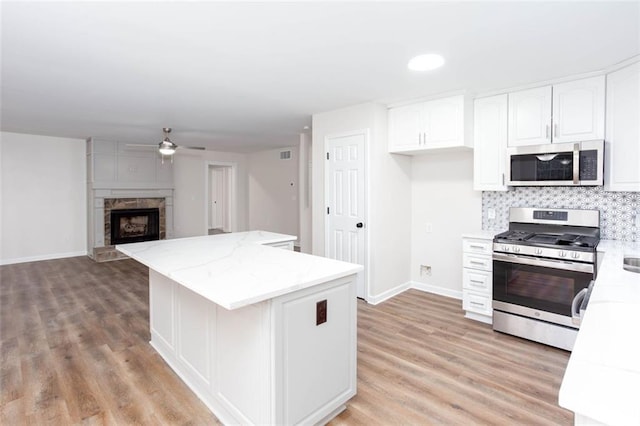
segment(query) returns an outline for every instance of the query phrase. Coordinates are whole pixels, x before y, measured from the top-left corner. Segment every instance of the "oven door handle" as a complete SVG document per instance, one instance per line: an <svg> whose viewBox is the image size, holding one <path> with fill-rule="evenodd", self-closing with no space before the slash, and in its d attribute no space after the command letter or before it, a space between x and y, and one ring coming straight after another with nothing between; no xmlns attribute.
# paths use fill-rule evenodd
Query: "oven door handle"
<svg viewBox="0 0 640 426"><path fill-rule="evenodd" d="M495 253L493 255L493 260L501 261L509 263L525 264L526 265L546 267L563 270L590 273L594 272L594 264L587 264L548 259L531 258L509 254Z"/></svg>
<svg viewBox="0 0 640 426"><path fill-rule="evenodd" d="M584 288L578 292L572 301L571 311L572 317L572 323L575 325L580 325L581 321L581 314L580 309L581 305L587 294L590 288Z"/></svg>

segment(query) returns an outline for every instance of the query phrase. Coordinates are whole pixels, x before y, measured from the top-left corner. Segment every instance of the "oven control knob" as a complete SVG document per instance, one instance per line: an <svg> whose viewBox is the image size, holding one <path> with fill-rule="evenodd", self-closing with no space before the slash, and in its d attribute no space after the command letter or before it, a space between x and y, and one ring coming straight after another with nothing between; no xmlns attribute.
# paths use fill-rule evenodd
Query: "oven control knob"
<svg viewBox="0 0 640 426"><path fill-rule="evenodd" d="M567 254L565 251L561 250L558 253L559 257L566 257L566 253Z"/></svg>
<svg viewBox="0 0 640 426"><path fill-rule="evenodd" d="M543 249L538 248L536 249L535 250L535 254L537 255L541 255L543 251L541 250Z"/></svg>
<svg viewBox="0 0 640 426"><path fill-rule="evenodd" d="M506 252L510 251L510 247L507 245L503 245L502 248L502 250Z"/></svg>
<svg viewBox="0 0 640 426"><path fill-rule="evenodd" d="M580 256L581 255L577 252L573 252L572 254L571 252L571 257L575 259L578 259Z"/></svg>
<svg viewBox="0 0 640 426"><path fill-rule="evenodd" d="M516 253L520 252L520 248L516 246L514 246L513 249L514 252Z"/></svg>

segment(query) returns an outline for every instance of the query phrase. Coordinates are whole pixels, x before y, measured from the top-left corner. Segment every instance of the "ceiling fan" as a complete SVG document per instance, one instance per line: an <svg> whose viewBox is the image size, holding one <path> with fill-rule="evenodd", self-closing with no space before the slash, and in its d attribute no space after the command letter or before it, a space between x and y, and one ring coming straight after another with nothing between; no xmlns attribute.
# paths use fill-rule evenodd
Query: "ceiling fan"
<svg viewBox="0 0 640 426"><path fill-rule="evenodd" d="M205 148L203 147L181 146L177 145L170 140L169 133L173 130L167 127L163 128L164 136L163 140L158 144L158 149L159 153L163 156L171 156L175 153L177 149L205 150ZM127 146L136 147L151 147L155 145L141 144L127 144Z"/></svg>

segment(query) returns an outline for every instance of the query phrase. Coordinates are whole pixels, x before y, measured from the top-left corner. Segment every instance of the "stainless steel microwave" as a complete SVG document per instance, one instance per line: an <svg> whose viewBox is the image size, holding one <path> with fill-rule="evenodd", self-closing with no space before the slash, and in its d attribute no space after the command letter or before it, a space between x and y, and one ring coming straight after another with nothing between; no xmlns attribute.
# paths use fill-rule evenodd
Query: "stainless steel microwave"
<svg viewBox="0 0 640 426"><path fill-rule="evenodd" d="M513 147L507 148L507 186L603 186L604 148L604 140L599 140L571 143L563 143Z"/></svg>

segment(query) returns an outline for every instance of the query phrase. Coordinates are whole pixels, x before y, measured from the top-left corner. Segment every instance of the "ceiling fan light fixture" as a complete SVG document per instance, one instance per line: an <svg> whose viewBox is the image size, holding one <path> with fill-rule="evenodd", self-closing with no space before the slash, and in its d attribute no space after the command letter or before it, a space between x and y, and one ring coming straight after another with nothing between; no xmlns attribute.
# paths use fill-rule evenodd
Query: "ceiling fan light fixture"
<svg viewBox="0 0 640 426"><path fill-rule="evenodd" d="M177 148L177 145L170 141L169 137L165 137L163 141L159 143L159 150L160 154L168 156L170 156L174 154Z"/></svg>

